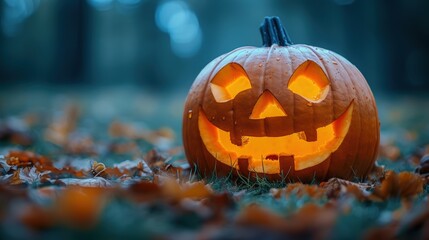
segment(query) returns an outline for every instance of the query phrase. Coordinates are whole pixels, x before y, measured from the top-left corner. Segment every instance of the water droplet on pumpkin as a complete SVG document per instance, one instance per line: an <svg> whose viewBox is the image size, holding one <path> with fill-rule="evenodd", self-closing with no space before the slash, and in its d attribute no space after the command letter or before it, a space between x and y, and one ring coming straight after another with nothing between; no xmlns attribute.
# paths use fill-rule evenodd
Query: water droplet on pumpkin
<svg viewBox="0 0 429 240"><path fill-rule="evenodd" d="M279 61L280 61L280 57L277 57L276 60Z"/></svg>
<svg viewBox="0 0 429 240"><path fill-rule="evenodd" d="M311 102L307 102L307 106L311 107L312 105L312 103Z"/></svg>
<svg viewBox="0 0 429 240"><path fill-rule="evenodd" d="M189 110L188 113L188 117L189 119L192 118L192 110Z"/></svg>
<svg viewBox="0 0 429 240"><path fill-rule="evenodd" d="M264 65L261 63L257 66L262 67Z"/></svg>
<svg viewBox="0 0 429 240"><path fill-rule="evenodd" d="M225 120L227 118L224 116L223 115L222 120Z"/></svg>
<svg viewBox="0 0 429 240"><path fill-rule="evenodd" d="M335 61L331 62L335 65L337 65L339 64Z"/></svg>
<svg viewBox="0 0 429 240"><path fill-rule="evenodd" d="M215 117L213 116L210 118L213 120L215 120Z"/></svg>
<svg viewBox="0 0 429 240"><path fill-rule="evenodd" d="M234 125L237 125L237 121L234 121Z"/></svg>

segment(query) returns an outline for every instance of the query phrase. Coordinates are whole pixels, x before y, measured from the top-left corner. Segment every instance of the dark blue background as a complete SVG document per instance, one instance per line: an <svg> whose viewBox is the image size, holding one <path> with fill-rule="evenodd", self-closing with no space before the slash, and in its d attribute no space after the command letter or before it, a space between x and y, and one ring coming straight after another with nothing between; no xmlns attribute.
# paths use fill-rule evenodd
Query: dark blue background
<svg viewBox="0 0 429 240"><path fill-rule="evenodd" d="M391 0L277 0L266 1L246 0L191 0L187 1L121 0L0 0L0 88L5 89L9 87L59 85L96 86L137 85L142 88L163 92L187 90L198 73L213 58L241 46L250 45L261 46L258 28L264 16L278 15L295 43L304 43L329 49L343 55L360 69L376 93L391 90L429 90L429 82L427 78L429 47L429 1Z"/></svg>

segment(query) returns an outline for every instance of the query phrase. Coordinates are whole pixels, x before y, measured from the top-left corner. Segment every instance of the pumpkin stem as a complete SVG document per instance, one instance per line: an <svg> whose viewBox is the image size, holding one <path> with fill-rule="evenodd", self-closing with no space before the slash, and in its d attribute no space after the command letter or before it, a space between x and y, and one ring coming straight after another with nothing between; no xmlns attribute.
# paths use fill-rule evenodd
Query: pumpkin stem
<svg viewBox="0 0 429 240"><path fill-rule="evenodd" d="M275 16L276 17L265 17L264 22L261 24L260 29L264 47L269 47L273 45L274 44L276 44L280 46L288 46L293 44L288 35L286 31L282 25L280 20L279 17Z"/></svg>

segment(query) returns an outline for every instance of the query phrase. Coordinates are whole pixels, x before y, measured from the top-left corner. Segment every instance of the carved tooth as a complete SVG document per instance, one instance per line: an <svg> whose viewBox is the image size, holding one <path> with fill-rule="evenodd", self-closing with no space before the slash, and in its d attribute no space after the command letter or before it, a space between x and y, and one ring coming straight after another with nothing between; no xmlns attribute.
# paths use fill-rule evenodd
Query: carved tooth
<svg viewBox="0 0 429 240"><path fill-rule="evenodd" d="M237 135L234 131L231 131L230 134L230 139L231 143L232 143L238 146L242 146L243 144L242 139L241 135L240 137L238 133Z"/></svg>
<svg viewBox="0 0 429 240"><path fill-rule="evenodd" d="M317 132L314 128L314 130L308 130L303 132L305 132L306 140L306 141L311 142L317 141Z"/></svg>
<svg viewBox="0 0 429 240"><path fill-rule="evenodd" d="M240 173L246 177L248 177L249 171L249 163L251 159L251 157L249 156L241 156L239 157L238 158L238 165Z"/></svg>
<svg viewBox="0 0 429 240"><path fill-rule="evenodd" d="M293 171L294 173L294 155L280 155L279 158L280 173L284 173L282 174L286 177L289 173L289 176Z"/></svg>

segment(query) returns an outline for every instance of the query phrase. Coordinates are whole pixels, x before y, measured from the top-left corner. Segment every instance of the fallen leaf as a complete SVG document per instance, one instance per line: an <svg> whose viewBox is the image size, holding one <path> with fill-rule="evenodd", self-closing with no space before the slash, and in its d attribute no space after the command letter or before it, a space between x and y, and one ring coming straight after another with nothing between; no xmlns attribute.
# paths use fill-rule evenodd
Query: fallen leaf
<svg viewBox="0 0 429 240"><path fill-rule="evenodd" d="M52 162L47 157L41 156L29 151L11 151L5 156L6 162L7 164L11 166L22 167L34 166L40 170L48 169L53 166Z"/></svg>
<svg viewBox="0 0 429 240"><path fill-rule="evenodd" d="M134 142L126 142L124 143L113 143L109 144L108 148L109 152L119 154L133 153L137 153L140 151L137 144Z"/></svg>
<svg viewBox="0 0 429 240"><path fill-rule="evenodd" d="M42 230L50 228L55 224L55 219L52 213L47 209L40 206L33 204L35 205L29 205L27 206L23 209L21 211L20 217L19 217L21 222L28 227L35 230Z"/></svg>
<svg viewBox="0 0 429 240"><path fill-rule="evenodd" d="M108 131L110 135L111 136L116 138L121 137L129 138L133 139L136 138L137 135L136 134L137 130L132 126L131 125L122 123L117 121L115 121L110 124Z"/></svg>
<svg viewBox="0 0 429 240"><path fill-rule="evenodd" d="M231 195L231 194L224 192L226 193L214 194L209 197L202 200L201 202L210 209L211 209L213 214L212 219L214 221L223 221L228 213L228 210L232 209L235 205L234 199Z"/></svg>
<svg viewBox="0 0 429 240"><path fill-rule="evenodd" d="M324 189L326 189L326 193L328 198L337 198L346 193L350 190L356 192L355 189L359 189L359 193L367 190L372 187L371 186L371 185L363 183L357 183L337 178L332 178L325 182L320 183L320 187Z"/></svg>
<svg viewBox="0 0 429 240"><path fill-rule="evenodd" d="M185 198L198 199L202 199L212 195L213 192L210 187L206 185L201 181L200 182L186 183L179 184L177 180L172 178L165 178L164 182L161 185L163 192L164 196L174 200L180 200Z"/></svg>
<svg viewBox="0 0 429 240"><path fill-rule="evenodd" d="M146 162L141 159L137 159L130 161L131 160L126 160L120 163L116 164L114 164L114 167L118 168L119 170L128 175L131 177L145 177L150 176L154 173L152 171L146 163Z"/></svg>
<svg viewBox="0 0 429 240"><path fill-rule="evenodd" d="M382 181L381 185L376 187L370 197L371 199L376 200L385 200L391 197L408 198L412 198L419 194L423 192L423 180L418 175L408 172L404 172L396 173L392 171L386 172L386 178Z"/></svg>
<svg viewBox="0 0 429 240"><path fill-rule="evenodd" d="M292 238L301 239L329 239L329 237L337 216L337 211L333 208L324 206L320 207L313 204L306 204L294 214L286 218L257 205L251 205L242 210L240 214L238 215L236 220L237 224L255 228L263 228L282 233Z"/></svg>
<svg viewBox="0 0 429 240"><path fill-rule="evenodd" d="M185 198L200 199L205 198L211 195L212 195L213 191L206 185L201 181L200 182L196 182L188 184L185 185L182 189L182 191L180 195L181 198Z"/></svg>
<svg viewBox="0 0 429 240"><path fill-rule="evenodd" d="M68 137L67 141L63 144L64 152L68 154L81 155L97 155L96 147L94 142L92 138L89 136L81 136L77 137L73 137L73 138Z"/></svg>
<svg viewBox="0 0 429 240"><path fill-rule="evenodd" d="M289 183L285 188L277 189L271 189L270 192L273 197L278 199L279 198L283 196L288 197L291 195L295 195L299 197L307 196L311 198L318 199L323 198L326 194L325 188L321 188L316 185L312 185L299 183Z"/></svg>
<svg viewBox="0 0 429 240"><path fill-rule="evenodd" d="M151 182L145 181L142 181L131 184L129 187L131 193L131 197L137 201L139 202L142 201L151 201L162 198L163 192L161 187L157 184Z"/></svg>
<svg viewBox="0 0 429 240"><path fill-rule="evenodd" d="M56 218L61 222L74 227L88 229L93 227L97 222L101 212L106 202L106 194L104 188L84 187L68 187L59 195L54 205L53 210L56 215Z"/></svg>
<svg viewBox="0 0 429 240"><path fill-rule="evenodd" d="M268 229L275 231L286 232L290 232L290 227L288 223L285 218L267 209L255 204L253 204L248 206L241 210L240 214L237 216L236 221L237 224L252 227L260 227Z"/></svg>
<svg viewBox="0 0 429 240"><path fill-rule="evenodd" d="M77 121L79 116L79 107L75 104L69 104L65 109L63 113L49 125L47 130L45 132L45 139L55 144L60 146L64 146L68 143L70 134L75 130Z"/></svg>

